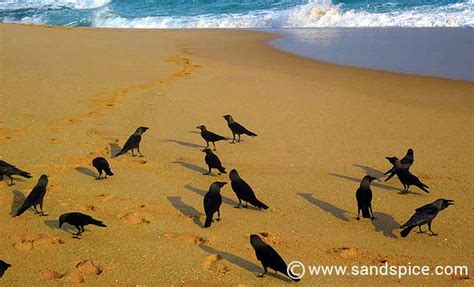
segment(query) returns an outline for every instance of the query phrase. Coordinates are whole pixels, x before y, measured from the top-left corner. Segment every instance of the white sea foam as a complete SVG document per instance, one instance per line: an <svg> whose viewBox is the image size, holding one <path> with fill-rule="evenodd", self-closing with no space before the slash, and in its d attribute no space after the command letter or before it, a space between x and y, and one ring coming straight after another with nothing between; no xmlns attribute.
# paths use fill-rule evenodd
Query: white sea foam
<svg viewBox="0 0 474 287"><path fill-rule="evenodd" d="M340 6L332 4L330 0L310 0L308 3L290 8L286 10L272 10L256 11L246 14L207 15L191 16L169 16L155 17L125 18L115 14L106 8L97 10L92 20L92 25L98 27L139 28L282 28L305 27L433 27L474 27L474 7L472 0L465 2L439 7L422 6L417 9L379 13L374 13L353 10L343 11Z"/></svg>
<svg viewBox="0 0 474 287"><path fill-rule="evenodd" d="M57 7L55 8L66 7L76 9L93 9L105 6L111 2L111 0L2 0L0 3L0 10L6 10L29 9L36 9L46 7Z"/></svg>

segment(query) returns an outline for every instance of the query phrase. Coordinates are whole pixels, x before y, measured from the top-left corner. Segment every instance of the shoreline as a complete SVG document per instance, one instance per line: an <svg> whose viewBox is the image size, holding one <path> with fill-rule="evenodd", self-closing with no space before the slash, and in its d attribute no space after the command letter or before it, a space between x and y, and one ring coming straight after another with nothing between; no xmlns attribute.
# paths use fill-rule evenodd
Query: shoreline
<svg viewBox="0 0 474 287"><path fill-rule="evenodd" d="M474 172L472 168L473 83L344 67L311 60L272 48L265 43L275 36L252 31L204 30L136 30L83 28L53 29L44 27L3 24L0 28L2 40L2 66L0 142L0 158L32 173L34 179L18 180L13 188L0 181L0 228L2 259L13 265L1 280L8 286L42 286L69 284L81 278L86 285L137 285L142 284L184 286L286 286L287 282L278 276L255 277L261 268L249 243L249 234L266 234L265 239L289 262L296 260L309 264L342 265L377 265L387 261L393 265L468 265L471 269L474 263L468 251L474 249L468 230L474 227L466 218L474 208L461 203L474 201L470 188ZM226 136L230 134L223 117L228 114L259 135L239 144L217 143L217 153L228 170L236 168L270 210L234 209L237 200L230 186L223 187L222 220L204 230L202 199L212 181L229 181L228 175L202 176L206 169L200 149L205 146L195 127L203 123L212 131ZM414 148L416 161L411 169L430 187L429 195L414 189L408 195L398 195L402 185L395 179L373 183L375 221L355 220L355 191L366 172L379 177L389 166L384 156L403 155L407 148ZM414 234L401 239L398 227L410 217L415 209L440 197L453 199L460 203L442 212L434 222L433 229L441 235L436 237ZM43 172L51 177L44 208L49 216L39 218L30 211L14 219L7 213L16 209L20 198L28 193ZM107 229L89 227L80 240L74 240L69 233L56 227L59 214L79 210L105 222ZM424 277L410 276L402 278L376 277L380 285L461 284L467 279L449 276ZM110 156L139 125L149 127L143 138L141 148L144 158ZM308 277L297 283L302 286L327 285L367 286L375 278L338 276ZM115 175L106 180L96 182L91 160L96 156L106 156ZM100 274L77 270L76 263L91 259L101 270ZM60 274L59 278L51 278L51 271Z"/></svg>
<svg viewBox="0 0 474 287"><path fill-rule="evenodd" d="M396 56L389 61L393 63L371 64L367 62L369 51L361 51L363 55L346 59L341 61L335 58L340 48L334 47L335 51L323 54L317 54L321 52L310 51L311 48L315 48L315 44L310 41L297 43L294 38L303 31L311 32L314 31L349 31L353 30L358 31L364 30L371 31L434 31L438 30L449 31L462 31L463 34L469 34L474 29L469 27L360 27L356 28L350 27L335 27L297 28L277 28L273 29L263 28L212 28L208 29L198 28L165 28L161 29L147 28L120 28L68 26L59 26L44 24L0 23L0 24L50 28L53 29L81 29L123 31L206 31L247 31L265 34L269 36L266 44L270 47L284 53L288 53L294 56L329 65L366 70L377 72L390 73L415 77L423 77L436 79L471 82L474 82L474 60L470 59L468 63L463 63L463 72L438 71L434 72L435 69L441 69L441 65L430 67L428 71L423 71L420 65L440 58L445 58L451 55L448 52L443 50L441 54L430 58L418 59L417 67L406 67L402 68L392 67L394 62L399 62L406 53ZM381 53L380 49L370 50L371 57L373 53ZM468 53L464 53L458 58L468 57ZM347 40L345 44L350 44L352 40ZM334 44L325 49L333 49ZM415 59L422 54L416 54L419 56L411 56ZM412 65L411 61L405 61L407 64ZM380 55L378 59L384 61ZM426 49L419 46L418 49Z"/></svg>
<svg viewBox="0 0 474 287"><path fill-rule="evenodd" d="M473 44L470 36L474 35L472 28L456 28L446 27L442 28L390 27L379 27L377 28L317 28L283 29L276 30L282 37L269 42L273 47L312 59L342 66L364 68L379 71L386 71L403 74L423 76L474 82L474 61L471 56L470 50ZM354 49L358 53L351 53Z"/></svg>

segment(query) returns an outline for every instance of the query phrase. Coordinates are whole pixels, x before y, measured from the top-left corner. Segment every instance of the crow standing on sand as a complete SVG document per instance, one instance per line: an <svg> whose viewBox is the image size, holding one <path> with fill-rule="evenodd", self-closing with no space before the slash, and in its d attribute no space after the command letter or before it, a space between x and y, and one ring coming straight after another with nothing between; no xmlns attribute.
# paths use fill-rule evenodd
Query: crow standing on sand
<svg viewBox="0 0 474 287"><path fill-rule="evenodd" d="M250 131L240 124L234 121L234 120L231 115L225 115L223 116L226 121L227 121L228 125L228 126L232 132L233 136L233 141L230 143L235 143L236 137L234 136L238 135L238 141L236 142L240 142L240 136L243 134L253 137L257 136L256 134Z"/></svg>
<svg viewBox="0 0 474 287"><path fill-rule="evenodd" d="M268 206L263 203L257 199L255 194L251 187L241 178L237 170L233 169L229 172L229 177L231 181L231 186L233 190L236 194L239 200L238 205L234 207L239 209L242 203L242 200L246 202L245 208L247 208L249 203L256 207L260 209L268 209Z"/></svg>
<svg viewBox="0 0 474 287"><path fill-rule="evenodd" d="M434 219L438 214L441 211L445 209L449 206L454 204L454 200L444 199L441 198L436 200L433 202L416 209L415 214L404 224L399 228L403 229L401 232L401 237L407 237L411 230L417 226L421 234L423 232L421 228L422 225L427 224L432 236L438 235L434 233L431 228L431 224Z"/></svg>
<svg viewBox="0 0 474 287"><path fill-rule="evenodd" d="M4 175L5 176L9 177L11 182L10 182L9 186L14 185L13 180L13 175L18 175L27 178L32 178L31 174L28 172L23 171L12 165L2 160L0 160L0 180L3 180Z"/></svg>
<svg viewBox="0 0 474 287"><path fill-rule="evenodd" d="M409 148L405 156L400 160L401 164L408 169L409 169L414 162L414 153L413 149ZM386 172L385 171L384 175L390 174L389 175L384 181L386 182L393 177L396 173L395 167L393 167Z"/></svg>
<svg viewBox="0 0 474 287"><path fill-rule="evenodd" d="M214 147L214 152L216 149L215 142L222 140L226 140L226 138L224 137L207 130L206 126L202 125L196 127L201 130L201 134L202 138L206 141L207 146L209 149L209 142L211 142L212 143Z"/></svg>
<svg viewBox="0 0 474 287"><path fill-rule="evenodd" d="M213 220L213 216L216 211L218 215L217 220L218 222L220 219L220 207L222 203L222 197L220 193L220 189L228 183L225 182L215 182L211 184L208 192L205 195L203 201L206 217L204 225L204 229L210 227Z"/></svg>
<svg viewBox="0 0 474 287"><path fill-rule="evenodd" d="M258 235L252 234L250 237L250 242L255 251L257 259L260 261L264 269L264 273L257 276L262 278L267 272L267 268L273 269L276 273L279 272L286 275L291 279L296 282L301 280L291 273L282 257L269 245L262 240Z"/></svg>
<svg viewBox="0 0 474 287"><path fill-rule="evenodd" d="M73 238L79 238L79 237L85 230L84 231L84 226L92 224L101 227L106 227L106 225L101 221L95 219L88 215L82 213L76 212L72 212L70 213L66 213L62 214L59 218L59 228L61 228L64 223L67 223L74 226L79 231L75 234L74 234Z"/></svg>
<svg viewBox="0 0 474 287"><path fill-rule="evenodd" d="M135 155L133 151L136 148L141 158L143 156L140 151L140 141L141 143L142 134L150 128L146 127L138 127L134 134L132 134L126 142L122 149L119 153L114 156L117 157L126 153L130 150L132 152L132 156L136 156Z"/></svg>
<svg viewBox="0 0 474 287"><path fill-rule="evenodd" d="M104 178L107 179L107 176L112 176L114 175L111 170L108 162L105 158L101 157L97 157L93 159L92 163L93 165L97 170L99 174L97 178L95 179L100 180L102 179L102 172L106 173Z"/></svg>
<svg viewBox="0 0 474 287"><path fill-rule="evenodd" d="M360 212L362 211L363 218L375 219L372 208L371 204L372 198L372 192L370 188L371 182L377 178L367 175L361 180L360 187L356 190L356 195L358 210L356 219L359 220L360 218Z"/></svg>
<svg viewBox="0 0 474 287"><path fill-rule="evenodd" d="M421 182L418 177L417 177L410 172L407 167L403 165L397 157L386 157L386 158L393 166L394 169L395 167L395 172L400 181L403 185L404 189L401 193L400 191L401 194L406 193L409 191L409 186L414 185L422 190L427 193L429 193L428 186Z"/></svg>
<svg viewBox="0 0 474 287"><path fill-rule="evenodd" d="M45 215L43 211L43 203L44 197L46 193L46 189L48 182L48 176L43 174L39 179L36 185L32 190L23 203L18 209L14 216L19 216L25 212L25 211L31 207L33 207L36 214ZM40 208L40 212L39 213L36 207L38 204Z"/></svg>
<svg viewBox="0 0 474 287"><path fill-rule="evenodd" d="M12 266L12 265L2 260L0 260L0 278L2 278L6 270Z"/></svg>
<svg viewBox="0 0 474 287"><path fill-rule="evenodd" d="M205 161L208 166L209 171L208 172L203 174L204 175L210 175L213 168L216 169L218 169L220 173L226 173L225 167L223 167L221 162L217 155L213 153L211 149L207 148L206 148L202 150L201 151L206 153L205 160Z"/></svg>

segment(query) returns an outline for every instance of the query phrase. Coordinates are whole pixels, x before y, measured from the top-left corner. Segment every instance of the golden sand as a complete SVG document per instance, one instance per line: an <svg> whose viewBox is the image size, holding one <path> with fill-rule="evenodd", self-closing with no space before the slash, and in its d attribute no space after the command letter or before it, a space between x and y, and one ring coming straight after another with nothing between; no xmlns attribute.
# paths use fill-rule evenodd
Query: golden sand
<svg viewBox="0 0 474 287"><path fill-rule="evenodd" d="M0 258L13 265L0 281L1 286L49 286L81 283L90 286L218 286L276 286L289 284L280 276L255 277L262 270L249 243L249 234L260 233L288 262L298 260L308 264L379 265L386 261L399 265L473 265L472 215L473 211L473 83L341 67L309 60L275 50L265 44L273 35L248 31L210 30L160 30L67 29L1 24L0 29L0 158L32 173L35 179L18 179L13 187L0 181ZM201 175L206 169L201 151L204 143L195 127L203 123L212 131L231 137L223 117L227 113L259 135L255 138L244 137L241 144L217 143L217 153L228 170L235 168L253 187L258 197L271 208L266 211L235 209L236 197L228 184L223 189L222 220L203 230L203 195L214 180L229 181L226 175L210 177ZM375 220L356 221L355 191L366 172L379 177L390 166L384 156L403 156L410 146L415 152L415 162L411 169L431 188L428 195L412 187L413 194L398 195L401 185L397 179L373 184ZM307 276L297 285L312 286L317 284L358 285L390 284L407 285L451 285L470 280L459 276L412 276L400 279L395 277ZM414 233L400 239L398 227L410 217L416 208L441 197L454 199L456 204L441 213L432 225L437 237ZM49 216L40 217L28 212L16 219L10 215L44 172L50 176L44 207ZM58 215L72 211L85 212L109 225L104 229L90 225L80 240L72 239L67 230L56 229ZM129 155L110 160L111 151L116 150L139 125L151 128L144 135L141 148L144 158L134 158ZM108 158L115 175L107 180L95 181L91 160L99 154Z"/></svg>

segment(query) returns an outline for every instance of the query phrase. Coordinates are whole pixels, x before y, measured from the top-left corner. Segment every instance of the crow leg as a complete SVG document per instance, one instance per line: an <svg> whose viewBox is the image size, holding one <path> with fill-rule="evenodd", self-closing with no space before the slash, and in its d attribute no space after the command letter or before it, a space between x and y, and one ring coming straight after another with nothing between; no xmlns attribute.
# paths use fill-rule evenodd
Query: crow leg
<svg viewBox="0 0 474 287"><path fill-rule="evenodd" d="M100 180L101 180L102 174L102 170L98 170L99 174L97 178L95 179Z"/></svg>
<svg viewBox="0 0 474 287"><path fill-rule="evenodd" d="M145 157L141 154L139 146L137 149L137 150L139 154L139 157Z"/></svg>
<svg viewBox="0 0 474 287"><path fill-rule="evenodd" d="M241 141L241 137L239 133L238 136L238 141L236 142L240 142Z"/></svg>
<svg viewBox="0 0 474 287"><path fill-rule="evenodd" d="M240 208L240 207L242 203L241 199L239 197L239 203L235 206L233 207L236 208Z"/></svg>
<svg viewBox="0 0 474 287"><path fill-rule="evenodd" d="M206 147L209 148L209 141L206 141Z"/></svg>
<svg viewBox="0 0 474 287"><path fill-rule="evenodd" d="M77 233L73 234L73 237L71 238L79 239L79 237L81 234L81 230L80 226L75 226L78 231Z"/></svg>
<svg viewBox="0 0 474 287"><path fill-rule="evenodd" d="M233 142L232 140L231 144L235 144L235 133L233 133Z"/></svg>
<svg viewBox="0 0 474 287"><path fill-rule="evenodd" d="M359 220L360 220L360 208L358 208L357 215L356 219Z"/></svg>
<svg viewBox="0 0 474 287"><path fill-rule="evenodd" d="M419 233L423 233L425 232L421 229L421 225L417 226L419 227Z"/></svg>
<svg viewBox="0 0 474 287"><path fill-rule="evenodd" d="M133 150L135 150L133 148L131 149L132 155L133 157L137 156L135 155Z"/></svg>
<svg viewBox="0 0 474 287"><path fill-rule="evenodd" d="M245 204L244 208L248 208L248 202L245 202Z"/></svg>
<svg viewBox="0 0 474 287"><path fill-rule="evenodd" d="M257 277L264 277L264 276L267 272L267 267L262 264L263 268L264 268L264 272L261 274L257 275Z"/></svg>
<svg viewBox="0 0 474 287"><path fill-rule="evenodd" d="M431 236L436 236L439 234L434 233L431 228L431 221L430 221L427 223L429 231L431 232Z"/></svg>
<svg viewBox="0 0 474 287"><path fill-rule="evenodd" d="M371 217L372 220L376 218L375 217L373 213L372 206L371 205L369 206Z"/></svg>
<svg viewBox="0 0 474 287"><path fill-rule="evenodd" d="M7 185L10 186L14 185L13 181L13 177L9 175L4 175L10 178L10 184Z"/></svg>
<svg viewBox="0 0 474 287"><path fill-rule="evenodd" d="M212 143L214 147L214 151L216 151L216 149L215 142L212 142Z"/></svg>
<svg viewBox="0 0 474 287"><path fill-rule="evenodd" d="M33 208L35 212L35 214L41 213L37 210L36 205L34 205Z"/></svg>
<svg viewBox="0 0 474 287"><path fill-rule="evenodd" d="M211 168L212 167L208 166L209 171L207 173L203 173L203 175L210 175L211 173Z"/></svg>
<svg viewBox="0 0 474 287"><path fill-rule="evenodd" d="M42 207L43 203L42 201L39 205L40 206L40 210L41 216L46 216L43 211L43 205Z"/></svg>
<svg viewBox="0 0 474 287"><path fill-rule="evenodd" d="M220 213L220 209L218 209L217 212L218 215L216 221L220 221L221 219Z"/></svg>

